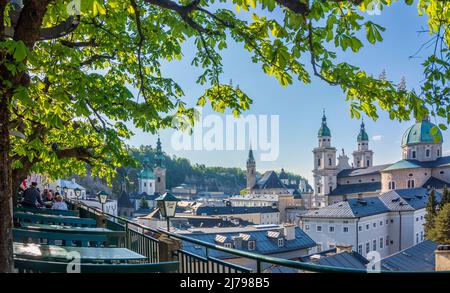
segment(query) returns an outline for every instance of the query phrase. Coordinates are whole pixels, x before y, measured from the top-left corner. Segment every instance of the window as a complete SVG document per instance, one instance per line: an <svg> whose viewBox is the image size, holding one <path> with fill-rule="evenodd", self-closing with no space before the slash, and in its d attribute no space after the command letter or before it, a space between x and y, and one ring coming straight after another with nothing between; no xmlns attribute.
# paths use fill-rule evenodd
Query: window
<svg viewBox="0 0 450 293"><path fill-rule="evenodd" d="M335 227L334 226L330 226L329 228L329 232L334 232L335 231Z"/></svg>
<svg viewBox="0 0 450 293"><path fill-rule="evenodd" d="M369 253L370 251L370 244L368 241L366 244L366 253Z"/></svg>
<svg viewBox="0 0 450 293"><path fill-rule="evenodd" d="M368 224L366 224L366 230L369 230L370 229L370 225Z"/></svg>
<svg viewBox="0 0 450 293"><path fill-rule="evenodd" d="M437 153L438 158L440 155L440 150L438 148Z"/></svg>
<svg viewBox="0 0 450 293"><path fill-rule="evenodd" d="M419 243L419 233L416 233L416 244Z"/></svg>
<svg viewBox="0 0 450 293"><path fill-rule="evenodd" d="M251 240L253 241L249 241L248 244L248 250L252 251L255 250L255 241Z"/></svg>
<svg viewBox="0 0 450 293"><path fill-rule="evenodd" d="M420 233L420 240L423 241L424 239L424 233L422 230Z"/></svg>
<svg viewBox="0 0 450 293"><path fill-rule="evenodd" d="M426 151L426 157L430 157L430 151L428 148Z"/></svg>
<svg viewBox="0 0 450 293"><path fill-rule="evenodd" d="M358 226L358 231L362 231L362 226Z"/></svg>
<svg viewBox="0 0 450 293"><path fill-rule="evenodd" d="M283 238L279 238L278 241L278 247L280 247L284 246L284 239Z"/></svg>
<svg viewBox="0 0 450 293"><path fill-rule="evenodd" d="M369 167L370 165L370 161L368 159L366 162L366 166Z"/></svg>
<svg viewBox="0 0 450 293"><path fill-rule="evenodd" d="M444 174L444 171L440 171L440 174Z"/></svg>
<svg viewBox="0 0 450 293"><path fill-rule="evenodd" d="M389 221L392 223L394 223L394 220L392 219Z"/></svg>
<svg viewBox="0 0 450 293"><path fill-rule="evenodd" d="M161 178L159 176L157 180L158 180L158 183L161 182Z"/></svg>
<svg viewBox="0 0 450 293"><path fill-rule="evenodd" d="M386 241L385 242L386 246L389 246L389 237L387 234L385 239Z"/></svg>
<svg viewBox="0 0 450 293"><path fill-rule="evenodd" d="M349 230L349 228L347 227L343 227L343 232L348 232Z"/></svg>
<svg viewBox="0 0 450 293"><path fill-rule="evenodd" d="M416 216L416 222L420 221L419 220L418 216L417 218Z"/></svg>
<svg viewBox="0 0 450 293"><path fill-rule="evenodd" d="M408 188L414 188L415 184L415 181L413 180L408 180L407 183Z"/></svg>
<svg viewBox="0 0 450 293"><path fill-rule="evenodd" d="M331 193L333 189L332 190L332 186L329 187L329 192Z"/></svg>
<svg viewBox="0 0 450 293"><path fill-rule="evenodd" d="M383 237L380 237L379 244L381 250L383 247L384 241Z"/></svg>
<svg viewBox="0 0 450 293"><path fill-rule="evenodd" d="M309 225L305 225L305 230L309 230L310 226L309 228Z"/></svg>
<svg viewBox="0 0 450 293"><path fill-rule="evenodd" d="M379 224L379 226L382 226L383 225L383 221L380 221Z"/></svg>
<svg viewBox="0 0 450 293"><path fill-rule="evenodd" d="M232 247L231 243L224 243L224 247L228 248L232 248Z"/></svg>
<svg viewBox="0 0 450 293"><path fill-rule="evenodd" d="M318 161L318 165L320 168L321 164L321 159L319 157Z"/></svg>
<svg viewBox="0 0 450 293"><path fill-rule="evenodd" d="M322 250L322 244L321 243L317 243L317 251L319 254Z"/></svg>
<svg viewBox="0 0 450 293"><path fill-rule="evenodd" d="M363 248L362 244L359 244L358 247L358 253L361 254L362 254L362 250Z"/></svg>
<svg viewBox="0 0 450 293"><path fill-rule="evenodd" d="M377 225L376 222L373 222L372 226L373 224L373 228L376 228Z"/></svg>
<svg viewBox="0 0 450 293"><path fill-rule="evenodd" d="M319 185L318 188L317 187L318 190L319 195L321 193L321 189Z"/></svg>
<svg viewBox="0 0 450 293"><path fill-rule="evenodd" d="M332 161L330 157L329 160L329 166L332 166Z"/></svg>
<svg viewBox="0 0 450 293"><path fill-rule="evenodd" d="M416 151L412 151L412 158L415 159L416 157Z"/></svg>
<svg viewBox="0 0 450 293"><path fill-rule="evenodd" d="M146 183L144 181L144 187L146 187Z"/></svg>
<svg viewBox="0 0 450 293"><path fill-rule="evenodd" d="M388 184L388 188L391 190L395 189L395 182L394 181L390 181Z"/></svg>
<svg viewBox="0 0 450 293"><path fill-rule="evenodd" d="M372 249L374 251L376 251L377 247L377 240L373 240Z"/></svg>
<svg viewBox="0 0 450 293"><path fill-rule="evenodd" d="M322 226L317 226L316 230L317 228L317 232L321 232L322 230Z"/></svg>

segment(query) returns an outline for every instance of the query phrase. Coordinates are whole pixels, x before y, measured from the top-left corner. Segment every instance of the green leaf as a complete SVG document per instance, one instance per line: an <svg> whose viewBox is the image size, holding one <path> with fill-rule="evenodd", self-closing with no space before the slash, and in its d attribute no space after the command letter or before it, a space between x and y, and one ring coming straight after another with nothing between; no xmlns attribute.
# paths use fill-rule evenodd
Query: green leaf
<svg viewBox="0 0 450 293"><path fill-rule="evenodd" d="M21 62L26 58L27 54L27 48L23 41L18 41L16 44L13 57L17 62Z"/></svg>

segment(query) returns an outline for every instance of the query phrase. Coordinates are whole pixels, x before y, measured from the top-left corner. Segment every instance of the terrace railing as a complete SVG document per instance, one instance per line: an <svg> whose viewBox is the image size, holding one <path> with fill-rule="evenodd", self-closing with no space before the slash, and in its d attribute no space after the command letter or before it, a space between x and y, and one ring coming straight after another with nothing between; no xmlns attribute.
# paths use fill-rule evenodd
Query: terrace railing
<svg viewBox="0 0 450 293"><path fill-rule="evenodd" d="M158 256L159 242L158 237L163 234L169 237L195 245L202 249L202 255L198 255L187 251L182 248L174 252L178 259L180 267L178 271L181 273L249 273L253 272L258 273L268 272L267 268L280 267L290 268L302 272L330 272L353 273L368 273L368 270L337 267L312 264L299 261L285 259L258 254L217 245L195 239L185 235L174 233L161 229L154 229L131 221L124 218L104 213L98 209L79 203L80 215L95 218L101 214L106 220L107 228L120 230L126 232L126 236L125 247L148 257L149 262L159 262ZM248 261L253 261L255 265L250 268L226 261L210 256L212 250L220 251L231 255L233 259L244 259ZM391 271L379 271L385 273L394 273Z"/></svg>

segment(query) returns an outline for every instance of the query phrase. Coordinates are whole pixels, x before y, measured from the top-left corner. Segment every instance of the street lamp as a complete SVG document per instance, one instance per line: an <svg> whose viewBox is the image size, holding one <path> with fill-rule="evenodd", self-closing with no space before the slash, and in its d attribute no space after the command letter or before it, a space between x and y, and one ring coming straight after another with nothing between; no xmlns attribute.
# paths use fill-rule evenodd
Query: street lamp
<svg viewBox="0 0 450 293"><path fill-rule="evenodd" d="M79 202L79 199L81 195L81 189L77 188L74 189L75 197L77 198L77 202Z"/></svg>
<svg viewBox="0 0 450 293"><path fill-rule="evenodd" d="M108 196L108 195L109 194L104 191L99 191L97 194L98 199L102 206L102 211L104 214L104 204L106 204Z"/></svg>
<svg viewBox="0 0 450 293"><path fill-rule="evenodd" d="M158 206L163 217L165 217L167 221L167 231L170 232L170 218L176 217L175 216L177 204L178 200L173 194L166 192L166 193L162 195L156 199Z"/></svg>

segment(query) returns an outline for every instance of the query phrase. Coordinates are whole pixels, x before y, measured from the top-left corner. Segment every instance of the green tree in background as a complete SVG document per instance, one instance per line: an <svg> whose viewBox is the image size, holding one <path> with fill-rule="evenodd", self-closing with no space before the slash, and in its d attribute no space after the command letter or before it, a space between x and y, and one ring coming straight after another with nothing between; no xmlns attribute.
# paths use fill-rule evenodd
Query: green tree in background
<svg viewBox="0 0 450 293"><path fill-rule="evenodd" d="M149 207L147 200L146 201L145 197L142 197L140 200L139 207L143 209L148 209Z"/></svg>
<svg viewBox="0 0 450 293"><path fill-rule="evenodd" d="M430 235L428 239L432 240L440 244L445 244L450 245L450 204L448 203L444 205L440 209L434 220L434 226L430 231Z"/></svg>
<svg viewBox="0 0 450 293"><path fill-rule="evenodd" d="M428 197L428 201L426 207L425 221L424 230L426 239L431 239L431 232L434 226L434 223L437 211L437 203L438 205L435 195L435 191L431 190L429 195Z"/></svg>
<svg viewBox="0 0 450 293"><path fill-rule="evenodd" d="M450 196L449 191L447 186L446 184L443 190L441 199L440 204L440 206L444 206L445 204L450 203Z"/></svg>
<svg viewBox="0 0 450 293"><path fill-rule="evenodd" d="M450 106L448 81L450 76L450 7L450 2L438 0L417 0L418 13L427 17L429 34L435 50L427 52L423 65L423 78L417 91L409 90L386 78L376 78L362 69L343 60L338 52L346 51L359 52L365 43L376 44L382 42L384 29L364 13L373 6L373 0L222 0L220 6L213 0L81 0L80 16L70 18L68 8L74 5L68 0L30 0L18 1L0 0L0 215L0 272L12 271L11 199L21 180L31 172L38 172L54 178L74 173L85 174L87 164L92 175L111 181L118 166L133 164L124 143L132 134L126 123L148 132L167 127L183 128L192 125L197 115L180 85L161 71L161 64L184 58L183 44L190 39L195 45L191 65L200 69L196 81L204 90L196 99L196 105L203 106L208 102L215 111L223 112L228 108L235 116L247 110L252 102L241 88L222 82L223 67L221 53L231 43L239 43L261 70L285 87L295 79L308 84L314 76L326 83L340 88L353 116L358 117L363 113L374 119L378 118L377 108L388 112L391 119L405 120L431 114L449 119ZM414 1L380 0L378 9L387 9L394 1L412 5ZM432 128L431 135L437 134L437 128ZM138 89L134 96L130 88Z"/></svg>

